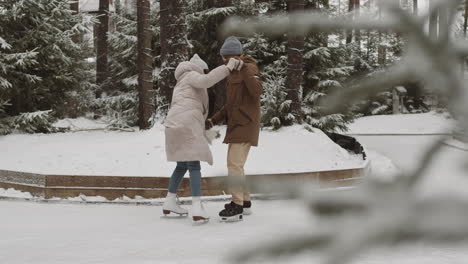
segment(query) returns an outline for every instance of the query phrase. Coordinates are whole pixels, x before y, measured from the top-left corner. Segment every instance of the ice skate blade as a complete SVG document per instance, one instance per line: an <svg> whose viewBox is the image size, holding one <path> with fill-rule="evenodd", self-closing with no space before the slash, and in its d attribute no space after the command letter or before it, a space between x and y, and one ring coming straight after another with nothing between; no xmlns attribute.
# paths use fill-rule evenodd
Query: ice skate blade
<svg viewBox="0 0 468 264"><path fill-rule="evenodd" d="M204 224L209 222L209 218L205 218L200 216L193 216L192 219L192 223L195 224Z"/></svg>
<svg viewBox="0 0 468 264"><path fill-rule="evenodd" d="M249 208L244 208L243 211L243 215L251 215L252 214L252 210Z"/></svg>
<svg viewBox="0 0 468 264"><path fill-rule="evenodd" d="M243 216L242 214L238 214L240 215L236 215L231 217L226 217L220 216L220 221L223 222L236 222L241 221L243 220Z"/></svg>
<svg viewBox="0 0 468 264"><path fill-rule="evenodd" d="M170 218L173 217L181 218L182 217L187 217L188 215L188 213L178 213L168 210L163 210L163 216L166 217Z"/></svg>

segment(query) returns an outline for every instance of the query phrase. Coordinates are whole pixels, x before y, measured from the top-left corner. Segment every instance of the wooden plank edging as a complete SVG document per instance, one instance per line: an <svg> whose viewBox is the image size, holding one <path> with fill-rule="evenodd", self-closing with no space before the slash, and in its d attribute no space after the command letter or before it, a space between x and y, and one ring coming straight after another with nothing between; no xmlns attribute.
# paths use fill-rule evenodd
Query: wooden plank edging
<svg viewBox="0 0 468 264"><path fill-rule="evenodd" d="M81 194L88 196L102 196L111 200L124 196L131 197L140 196L146 198L160 198L166 195L169 177L153 177L97 176L63 175L47 175L12 171L0 170L0 188L12 188L49 199L54 197L63 198L75 197ZM247 178L275 180L291 180L298 183L311 182L328 184L333 183L340 186L348 186L353 185L360 181L366 174L369 164L368 160L363 167L351 169L310 172L248 175ZM221 195L227 193L226 189L223 182L226 176L219 176L215 177L208 177L202 178L203 196L212 196ZM179 196L190 196L189 180L185 177L181 185Z"/></svg>

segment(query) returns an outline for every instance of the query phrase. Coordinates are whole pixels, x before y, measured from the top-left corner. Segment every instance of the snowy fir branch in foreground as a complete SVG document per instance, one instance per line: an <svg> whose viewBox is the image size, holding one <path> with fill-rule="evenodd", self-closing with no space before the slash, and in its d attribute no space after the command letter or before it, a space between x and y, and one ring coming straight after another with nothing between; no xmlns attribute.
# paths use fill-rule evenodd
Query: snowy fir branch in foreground
<svg viewBox="0 0 468 264"><path fill-rule="evenodd" d="M263 191L275 192L286 189L288 194L301 197L308 203L311 210L319 218L321 230L301 233L270 243L265 246L246 251L243 255L234 257L235 261L242 262L260 256L272 257L287 254L296 254L303 251L319 250L326 255L326 263L333 264L346 263L362 251L380 245L393 245L424 240L432 242L458 242L468 239L468 224L466 223L468 202L460 198L443 196L425 197L418 192L418 188L429 166L441 149L442 141L437 140L427 151L421 163L414 172L401 174L387 182L380 182L370 176L362 186L350 191L330 192L323 192L311 197L311 188L290 183L252 183L254 188L263 185ZM416 17L394 5L382 4L391 16L384 20L378 21L362 18L353 22L325 17L319 14L301 14L289 17L281 15L270 20L243 22L234 18L225 23L223 30L224 35L237 34L251 35L255 33L282 34L292 31L299 33L323 30L327 31L358 28L365 29L395 30L403 33L408 42L405 54L401 61L387 70L363 79L358 83L326 99L324 105L329 113L339 112L348 103L416 78L423 79L431 91L448 97L450 110L457 118L460 126L466 130L468 126L468 90L457 67L466 55L466 42L460 43L449 38L448 29L442 29L438 39L431 39L424 30L424 25L431 15L438 10L445 10L449 16L449 21L453 22L457 8L461 5L461 1L438 1L425 16Z"/></svg>

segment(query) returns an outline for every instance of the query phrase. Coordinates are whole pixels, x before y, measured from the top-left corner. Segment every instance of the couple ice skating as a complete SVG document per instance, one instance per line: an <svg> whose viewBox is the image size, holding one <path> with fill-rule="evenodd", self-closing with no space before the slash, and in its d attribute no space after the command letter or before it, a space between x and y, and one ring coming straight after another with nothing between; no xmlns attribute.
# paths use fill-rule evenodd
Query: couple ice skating
<svg viewBox="0 0 468 264"><path fill-rule="evenodd" d="M220 66L205 74L204 71L208 71L208 65L196 54L188 61L180 63L175 71L176 85L173 92L173 97L168 115L164 123L166 138L166 152L168 161L176 161L177 165L170 179L167 196L163 206L164 215L172 213L183 215L188 215L188 211L177 204L176 194L179 186L187 170L190 175L190 184L192 195L192 209L191 213L193 221L207 221L210 217L201 203L201 160L213 165L213 158L205 132L215 125L225 122L227 127L224 143L228 145L227 162L228 176L238 183L231 186L229 191L232 195L232 202L225 205L219 214L221 221L241 220L243 214L249 214L251 206L250 194L245 185L245 177L244 168L251 146L257 146L260 128L260 98L262 87L256 62L249 56L243 55L242 44L236 37L230 37L225 40L220 52L225 64ZM208 119L208 96L207 89L214 85L227 77L226 102L222 109Z"/></svg>

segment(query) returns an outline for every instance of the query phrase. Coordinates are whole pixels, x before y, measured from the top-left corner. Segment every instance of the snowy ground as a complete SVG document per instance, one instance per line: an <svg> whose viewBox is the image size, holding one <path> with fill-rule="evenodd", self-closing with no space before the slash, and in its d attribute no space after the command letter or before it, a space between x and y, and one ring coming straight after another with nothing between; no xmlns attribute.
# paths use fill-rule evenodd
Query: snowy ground
<svg viewBox="0 0 468 264"><path fill-rule="evenodd" d="M166 161L164 141L164 131L161 124L148 131L136 132L127 132L85 131L58 134L12 135L0 137L0 149L5 150L0 152L0 169L11 170L49 174L93 175L138 176L170 176L176 164ZM363 166L363 161L360 155L352 155L332 142L328 137L319 130L311 133L298 126L283 129L277 132L269 131L262 131L260 137L260 147L252 148L246 167L246 174L258 174L296 172L354 168ZM214 161L214 167L203 162L202 171L204 176L221 176L227 173L226 162L227 145L222 144L222 138L217 138L212 145ZM81 126L94 128L103 125L80 119L75 122L70 120L62 121L60 125L74 124L74 128ZM218 127L223 137L225 132L223 127Z"/></svg>
<svg viewBox="0 0 468 264"><path fill-rule="evenodd" d="M188 219L171 219L161 218L161 206L144 206L97 204L42 203L9 201L0 201L2 212L0 218L0 263L108 263L226 263L226 256L243 248L249 248L305 230L315 230L321 228L307 212L307 208L300 201L254 201L254 214L247 217L242 223L228 224L219 223L216 218L217 212L224 206L222 202L206 202L209 213L213 219L207 225L193 226ZM443 245L414 244L406 248L391 249L381 248L366 253L354 260L351 264L413 264L417 263L432 264L464 264L468 258L467 243L458 246ZM375 166L382 170L390 162L385 156L391 159L397 167L404 171L414 170L427 147L441 136L359 136L358 138L368 149L371 157L381 157L382 166ZM450 146L444 146L442 153L436 157L420 190L420 194L430 196L445 193L468 196L466 190L468 182L464 165L467 160L467 152ZM321 263L320 254L302 254L291 259L281 257L274 260L256 261L252 263ZM377 119L373 119L380 124L388 124ZM422 132L436 129L429 127ZM379 117L385 119L390 117Z"/></svg>
<svg viewBox="0 0 468 264"><path fill-rule="evenodd" d="M454 120L446 113L442 113L428 112L430 113L418 114L386 115L370 116L360 118L350 125L349 130L350 128L349 134L430 134L451 133L454 125Z"/></svg>
<svg viewBox="0 0 468 264"><path fill-rule="evenodd" d="M447 136L426 134L440 134L451 133L455 121L449 118L447 114L427 113L425 114L399 115L366 117L358 119L351 127L350 133L359 135L355 138L369 149L370 156L379 155L389 158L398 169L409 173L417 169L424 154L434 142L441 140L446 142L441 151L430 164L424 181L420 188L423 195L449 194L468 197L466 190L468 186L468 179L466 175L466 167L468 163L468 145ZM373 163L373 168L377 175L386 174L385 164L377 164ZM384 163L386 158L373 158L380 163ZM382 133L387 135L373 135Z"/></svg>
<svg viewBox="0 0 468 264"><path fill-rule="evenodd" d="M173 263L196 264L227 263L227 256L245 248L250 248L308 230L312 231L320 227L307 212L306 208L301 202L291 201L254 201L254 215L246 217L243 222L230 224L220 223L214 218L206 225L195 226L186 218L171 219L161 218L161 206L90 205L58 204L0 201L2 211L0 230L0 263L11 264L40 263L54 264L71 263L110 263L114 264L141 263ZM351 263L355 264L440 264L444 263L457 264L466 263L468 253L465 248L418 244L410 247L397 250L391 249L380 249L364 254ZM291 259L282 257L271 260L256 260L250 263L308 263L317 264L321 263L319 254L302 254ZM206 203L210 213L213 218L224 203L219 202Z"/></svg>
<svg viewBox="0 0 468 264"><path fill-rule="evenodd" d="M148 131L138 132L93 131L106 127L105 122L81 118L60 120L56 125L63 127L70 127L74 132L60 134L12 135L0 137L0 149L5 150L0 153L0 169L51 174L141 176L170 176L174 166L173 163L166 162L163 127L159 125ZM252 174L296 172L352 168L362 166L361 157L351 155L332 142L320 131L310 133L298 125L275 132L266 130L262 131L260 137L260 147L252 149L246 167L247 173ZM392 133L427 134L450 132L454 122L446 114L429 113L425 114L363 117L351 124L349 133L354 134ZM203 176L226 175L226 156L227 146L222 143L222 137L214 141L212 148L214 159L214 166L203 163ZM370 149L369 154L379 163L387 163L384 168L391 166L381 156ZM225 132L223 127L217 127L223 137ZM82 129L88 129L92 131L78 131Z"/></svg>

